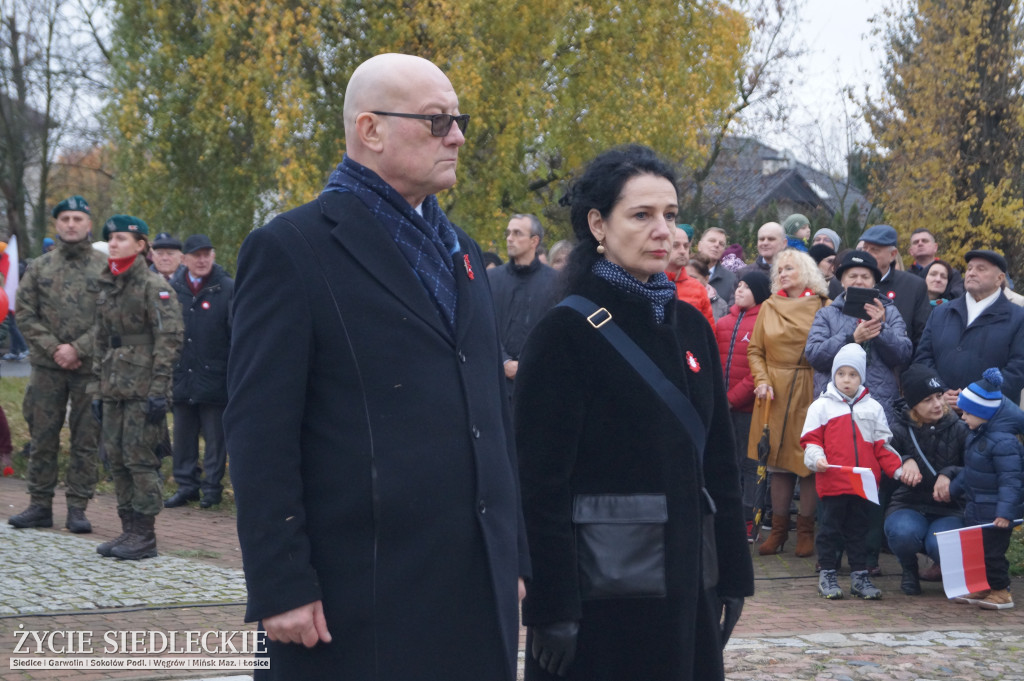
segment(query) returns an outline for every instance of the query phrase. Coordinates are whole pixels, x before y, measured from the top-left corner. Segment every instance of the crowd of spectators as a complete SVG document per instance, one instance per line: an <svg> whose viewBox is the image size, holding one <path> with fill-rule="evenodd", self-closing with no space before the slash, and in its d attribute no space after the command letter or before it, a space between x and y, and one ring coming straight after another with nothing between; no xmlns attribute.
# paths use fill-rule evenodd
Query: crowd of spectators
<svg viewBox="0 0 1024 681"><path fill-rule="evenodd" d="M807 217L795 213L780 223L768 222L758 230L757 255L748 265L738 244L729 245L727 232L714 226L697 236L690 225L676 225L666 272L680 299L699 309L716 330L740 466L748 538L763 556L784 550L791 530L796 529L798 557L815 555L815 526L822 520L816 510L815 471L805 467L800 437L808 406L831 382L836 356L845 345L856 344L866 354L862 384L878 404L895 435L891 446L910 467L902 482L888 477L880 480L880 503L864 509L868 529L863 548L868 575L877 576L879 551L892 549L904 569L901 590L908 594L920 593L919 579L939 580L939 557L932 532L963 526L963 501L948 497L949 484L962 467L966 429L958 417L957 400L961 390L990 366L1002 369L1002 393L1017 403L1024 385L1024 299L1008 288L1007 263L1000 253L981 249L968 252L964 276L940 257L936 236L926 228L913 231L909 242L910 267L903 269L896 230L887 224L867 227L856 243L844 245L836 231L824 227L812 233ZM767 516L763 529L753 526L757 449L766 425L769 433ZM837 556L831 554L824 563L833 567L843 554L841 540ZM932 559L919 568L918 555ZM855 593L873 593L870 584Z"/></svg>

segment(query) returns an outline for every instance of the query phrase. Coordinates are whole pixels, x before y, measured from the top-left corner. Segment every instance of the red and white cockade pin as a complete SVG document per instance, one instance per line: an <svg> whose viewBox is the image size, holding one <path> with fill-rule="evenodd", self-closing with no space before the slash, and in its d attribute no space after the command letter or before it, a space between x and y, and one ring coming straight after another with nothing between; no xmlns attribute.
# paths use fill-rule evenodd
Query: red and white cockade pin
<svg viewBox="0 0 1024 681"><path fill-rule="evenodd" d="M896 296L895 291L889 291L886 295L890 300L894 300Z"/></svg>
<svg viewBox="0 0 1024 681"><path fill-rule="evenodd" d="M686 351L686 358L687 364L691 371L695 373L699 372L701 367L698 361L694 355L690 351Z"/></svg>
<svg viewBox="0 0 1024 681"><path fill-rule="evenodd" d="M473 280L475 277L470 261L470 257L468 254L464 254L464 265L469 279Z"/></svg>
<svg viewBox="0 0 1024 681"><path fill-rule="evenodd" d="M211 306L209 302L210 301L204 301L201 303L201 307L205 310L209 310Z"/></svg>

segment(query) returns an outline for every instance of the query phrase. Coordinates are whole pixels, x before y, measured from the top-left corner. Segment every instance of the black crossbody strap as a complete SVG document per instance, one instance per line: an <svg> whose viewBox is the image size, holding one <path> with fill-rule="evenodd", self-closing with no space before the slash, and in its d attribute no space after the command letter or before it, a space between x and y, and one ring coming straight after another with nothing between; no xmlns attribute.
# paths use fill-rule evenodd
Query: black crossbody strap
<svg viewBox="0 0 1024 681"><path fill-rule="evenodd" d="M938 475L934 468L923 452L919 445L912 425L908 423L907 429L916 450L921 459L926 465L933 476L937 478Z"/></svg>
<svg viewBox="0 0 1024 681"><path fill-rule="evenodd" d="M674 414L693 442L703 461L706 438L705 428L702 420L689 399L664 374L643 350L613 321L610 313L583 296L571 295L557 305L572 308L587 319L593 328L599 331L644 380L653 388Z"/></svg>

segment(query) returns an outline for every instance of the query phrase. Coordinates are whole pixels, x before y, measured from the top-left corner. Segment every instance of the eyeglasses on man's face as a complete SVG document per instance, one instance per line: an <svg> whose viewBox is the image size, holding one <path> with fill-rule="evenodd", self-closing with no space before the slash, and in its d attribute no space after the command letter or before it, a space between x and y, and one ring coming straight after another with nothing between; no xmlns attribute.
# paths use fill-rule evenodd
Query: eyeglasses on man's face
<svg viewBox="0 0 1024 681"><path fill-rule="evenodd" d="M418 114L402 113L379 111L369 112L377 115L426 120L431 122L431 134L436 137L443 137L447 136L453 123L456 124L461 132L464 134L467 128L470 116L467 114L455 115L443 113L435 114Z"/></svg>

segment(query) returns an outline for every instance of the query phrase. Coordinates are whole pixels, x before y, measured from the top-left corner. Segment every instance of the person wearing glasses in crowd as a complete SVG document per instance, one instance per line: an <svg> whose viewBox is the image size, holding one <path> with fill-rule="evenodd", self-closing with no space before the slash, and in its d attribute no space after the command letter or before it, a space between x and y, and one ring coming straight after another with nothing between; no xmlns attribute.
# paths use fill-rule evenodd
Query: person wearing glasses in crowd
<svg viewBox="0 0 1024 681"><path fill-rule="evenodd" d="M503 354L503 367L510 395L513 389L520 353L530 331L539 320L557 301L557 271L541 262L537 254L543 241L544 229L538 217L531 214L514 214L509 221L506 230L506 243L509 262L502 266L488 271L488 276L493 296Z"/></svg>
<svg viewBox="0 0 1024 681"><path fill-rule="evenodd" d="M480 246L447 220L435 194L453 186L469 115L459 113L459 99L448 77L430 61L411 55L381 54L362 63L349 78L344 101L345 155L316 200L280 215L246 237L238 257L228 378L229 399L224 419L248 593L247 621L262 621L272 668L256 670L255 679L374 679L384 681L435 678L450 681L515 681L519 604L530 569L518 493L517 470L497 325Z"/></svg>

